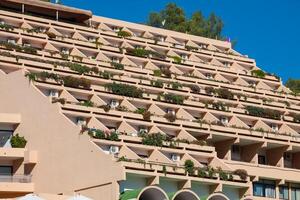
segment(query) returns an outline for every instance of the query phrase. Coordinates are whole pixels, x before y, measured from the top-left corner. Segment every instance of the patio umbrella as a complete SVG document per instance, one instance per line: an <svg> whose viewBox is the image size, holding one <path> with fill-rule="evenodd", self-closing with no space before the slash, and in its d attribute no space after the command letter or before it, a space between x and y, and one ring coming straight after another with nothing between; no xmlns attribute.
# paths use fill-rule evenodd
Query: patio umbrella
<svg viewBox="0 0 300 200"><path fill-rule="evenodd" d="M33 194L29 194L22 197L16 199L18 200L45 200Z"/></svg>

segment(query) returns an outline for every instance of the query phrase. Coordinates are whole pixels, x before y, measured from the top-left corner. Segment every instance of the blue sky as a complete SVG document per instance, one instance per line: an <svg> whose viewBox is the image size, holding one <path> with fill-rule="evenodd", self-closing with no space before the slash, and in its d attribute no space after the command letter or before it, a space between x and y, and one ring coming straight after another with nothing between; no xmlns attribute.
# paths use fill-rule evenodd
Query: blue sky
<svg viewBox="0 0 300 200"><path fill-rule="evenodd" d="M92 10L94 14L128 21L142 23L146 21L149 12L162 10L168 2L174 2L185 9L187 15L191 15L195 10L201 10L206 17L209 13L214 12L224 20L225 27L222 34L238 41L235 49L244 54L248 55L252 58L256 59L257 65L266 71L280 75L285 82L289 78L295 78L300 79L300 11L300 0L168 0L131 0L127 1L121 0L62 0L64 4L84 9Z"/></svg>

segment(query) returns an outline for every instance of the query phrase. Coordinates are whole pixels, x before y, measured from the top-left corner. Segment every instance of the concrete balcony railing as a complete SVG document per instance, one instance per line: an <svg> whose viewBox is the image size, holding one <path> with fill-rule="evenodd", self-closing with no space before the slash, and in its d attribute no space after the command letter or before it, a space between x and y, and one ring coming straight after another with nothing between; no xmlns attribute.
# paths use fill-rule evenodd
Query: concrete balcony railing
<svg viewBox="0 0 300 200"><path fill-rule="evenodd" d="M34 191L34 183L31 182L31 175L0 175L0 191L11 192L29 193Z"/></svg>
<svg viewBox="0 0 300 200"><path fill-rule="evenodd" d="M31 180L32 176L30 175L23 175L18 174L14 175L0 175L0 183L4 182L7 183L31 183Z"/></svg>

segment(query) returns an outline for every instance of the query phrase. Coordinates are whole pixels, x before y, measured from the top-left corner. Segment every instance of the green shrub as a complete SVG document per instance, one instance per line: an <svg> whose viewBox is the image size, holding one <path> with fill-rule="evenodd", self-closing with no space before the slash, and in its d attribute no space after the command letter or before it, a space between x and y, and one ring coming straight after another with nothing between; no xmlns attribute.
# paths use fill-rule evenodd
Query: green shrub
<svg viewBox="0 0 300 200"><path fill-rule="evenodd" d="M228 110L228 106L226 106L226 104L222 102L213 102L212 105L213 109L224 111L227 111Z"/></svg>
<svg viewBox="0 0 300 200"><path fill-rule="evenodd" d="M251 73L253 76L260 78L264 78L266 74L265 73L264 71L260 70L252 70Z"/></svg>
<svg viewBox="0 0 300 200"><path fill-rule="evenodd" d="M63 82L64 85L68 87L76 87L74 88L82 87L88 89L91 87L91 83L88 79L82 78L76 78L71 76L67 76L62 78Z"/></svg>
<svg viewBox="0 0 300 200"><path fill-rule="evenodd" d="M219 178L222 180L227 181L229 178L229 174L224 171L220 168L217 169L219 170L217 170L219 174Z"/></svg>
<svg viewBox="0 0 300 200"><path fill-rule="evenodd" d="M221 98L226 99L232 99L234 98L234 94L230 91L229 90L224 88L222 88L214 90L217 95Z"/></svg>
<svg viewBox="0 0 300 200"><path fill-rule="evenodd" d="M85 101L81 103L80 104L80 105L88 107L93 107L94 105L94 103L92 101L88 100L86 101Z"/></svg>
<svg viewBox="0 0 300 200"><path fill-rule="evenodd" d="M166 136L160 133L154 133L152 134L143 134L142 137L142 144L146 145L162 147L163 146L163 142L166 141Z"/></svg>
<svg viewBox="0 0 300 200"><path fill-rule="evenodd" d="M120 63L112 62L111 63L111 64L115 69L122 70L124 69L124 65Z"/></svg>
<svg viewBox="0 0 300 200"><path fill-rule="evenodd" d="M114 141L118 141L119 139L119 137L116 131L112 131L114 132L111 132L107 138L109 140Z"/></svg>
<svg viewBox="0 0 300 200"><path fill-rule="evenodd" d="M172 85L172 89L176 89L177 90L182 88L182 84L177 82L174 82L170 85Z"/></svg>
<svg viewBox="0 0 300 200"><path fill-rule="evenodd" d="M207 175L206 171L204 169L200 168L198 170L198 177L205 178Z"/></svg>
<svg viewBox="0 0 300 200"><path fill-rule="evenodd" d="M179 64L182 62L182 58L178 56L173 56L170 58L172 58L174 63Z"/></svg>
<svg viewBox="0 0 300 200"><path fill-rule="evenodd" d="M69 66L69 69L77 72L80 74L86 74L91 72L91 68L88 67L77 63L68 62L65 64L68 68Z"/></svg>
<svg viewBox="0 0 300 200"><path fill-rule="evenodd" d="M154 75L155 76L160 77L162 74L161 70L155 70L153 71Z"/></svg>
<svg viewBox="0 0 300 200"><path fill-rule="evenodd" d="M208 175L211 179L212 178L216 175L216 170L212 167L208 167Z"/></svg>
<svg viewBox="0 0 300 200"><path fill-rule="evenodd" d="M15 134L17 135L13 135L11 138L10 143L13 148L25 148L25 147L27 143L26 139L22 136L22 137L18 135L20 134Z"/></svg>
<svg viewBox="0 0 300 200"><path fill-rule="evenodd" d="M282 115L281 112L275 110L267 109L262 108L253 106L248 106L245 108L247 113L250 115L260 117L270 118L275 119L280 119Z"/></svg>
<svg viewBox="0 0 300 200"><path fill-rule="evenodd" d="M170 103L182 105L184 101L184 97L182 96L177 95L173 94L165 94L163 95L165 100L166 101Z"/></svg>
<svg viewBox="0 0 300 200"><path fill-rule="evenodd" d="M192 46L186 45L185 48L189 51L194 51L199 49L197 48Z"/></svg>
<svg viewBox="0 0 300 200"><path fill-rule="evenodd" d="M194 162L191 160L186 160L184 164L184 168L186 173L189 175L193 175L194 173L194 169L195 171L194 166Z"/></svg>
<svg viewBox="0 0 300 200"><path fill-rule="evenodd" d="M288 87L294 94L298 94L300 91L300 80L292 79L288 79L285 85L287 86L285 87Z"/></svg>
<svg viewBox="0 0 300 200"><path fill-rule="evenodd" d="M238 169L234 171L233 174L240 176L241 180L245 180L244 181L247 179L248 175L247 171L243 169Z"/></svg>
<svg viewBox="0 0 300 200"><path fill-rule="evenodd" d="M208 94L214 94L215 93L215 89L212 87L205 87L205 92Z"/></svg>
<svg viewBox="0 0 300 200"><path fill-rule="evenodd" d="M103 71L102 73L101 71L99 75L101 75L99 76L105 79L111 79L113 77L112 73L111 73L107 71Z"/></svg>
<svg viewBox="0 0 300 200"><path fill-rule="evenodd" d="M105 139L106 137L105 133L101 130L97 130L99 129L95 130L92 131L91 129L88 133L91 137L93 137L97 139Z"/></svg>
<svg viewBox="0 0 300 200"><path fill-rule="evenodd" d="M134 86L130 85L115 83L109 83L104 86L113 93L119 95L127 96L129 97L142 98L143 95L143 91Z"/></svg>
<svg viewBox="0 0 300 200"><path fill-rule="evenodd" d="M118 36L120 37L127 38L132 36L132 34L130 32L122 30L119 30L117 33Z"/></svg>
<svg viewBox="0 0 300 200"><path fill-rule="evenodd" d="M128 159L124 156L120 157L118 160L118 162L122 162L122 161L126 162L130 162L130 159Z"/></svg>
<svg viewBox="0 0 300 200"><path fill-rule="evenodd" d="M144 114L146 110L145 108L137 108L137 111L136 109L135 113L140 114Z"/></svg>
<svg viewBox="0 0 300 200"><path fill-rule="evenodd" d="M163 88L164 84L164 82L160 80L153 80L152 82L151 80L151 85L155 87L162 88Z"/></svg>
<svg viewBox="0 0 300 200"><path fill-rule="evenodd" d="M15 28L11 25L7 24L0 24L0 29L4 29L6 31L13 31L14 29Z"/></svg>
<svg viewBox="0 0 300 200"><path fill-rule="evenodd" d="M141 57L145 57L149 56L150 53L151 55L151 51L147 50L143 48L136 48L134 49L127 49L127 53L131 54L135 56Z"/></svg>
<svg viewBox="0 0 300 200"><path fill-rule="evenodd" d="M192 84L194 85L189 85L189 86L192 91L192 92L197 93L201 92L200 91L200 87L198 85Z"/></svg>

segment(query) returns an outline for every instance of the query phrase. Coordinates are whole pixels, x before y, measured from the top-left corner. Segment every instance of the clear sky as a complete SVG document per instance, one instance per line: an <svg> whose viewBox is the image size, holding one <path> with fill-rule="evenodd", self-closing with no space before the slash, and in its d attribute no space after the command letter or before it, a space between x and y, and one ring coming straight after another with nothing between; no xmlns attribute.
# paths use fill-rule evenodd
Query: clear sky
<svg viewBox="0 0 300 200"><path fill-rule="evenodd" d="M214 12L223 19L225 26L223 35L237 40L238 42L235 49L243 54L249 55L249 57L256 59L257 65L267 72L274 73L282 77L285 82L289 78L295 78L300 79L300 0L126 0L61 0L66 5L91 10L96 15L140 23L144 23L147 19L149 12L162 10L168 2L174 2L183 8L189 16L196 10L201 10L206 17L209 13Z"/></svg>

